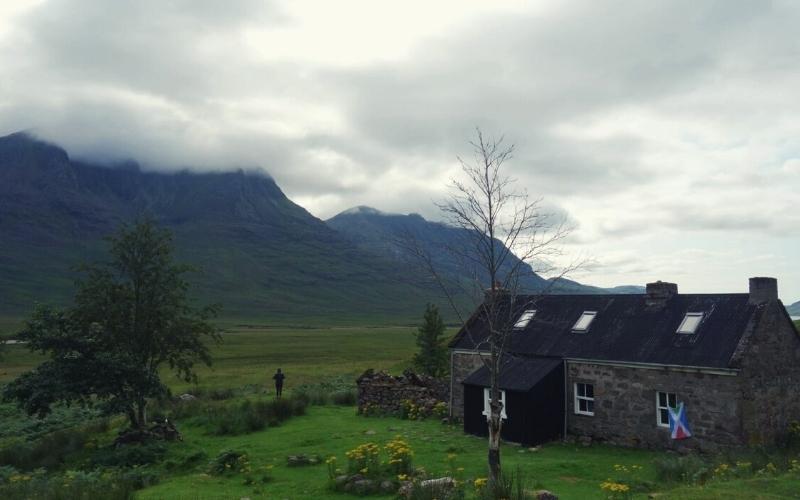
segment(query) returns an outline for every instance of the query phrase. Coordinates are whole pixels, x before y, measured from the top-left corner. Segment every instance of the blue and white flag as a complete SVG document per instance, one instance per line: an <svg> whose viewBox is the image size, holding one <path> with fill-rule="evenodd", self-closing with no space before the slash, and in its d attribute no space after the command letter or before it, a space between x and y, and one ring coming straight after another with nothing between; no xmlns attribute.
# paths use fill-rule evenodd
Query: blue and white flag
<svg viewBox="0 0 800 500"><path fill-rule="evenodd" d="M692 434L689 428L685 408L683 402L679 402L677 408L668 408L669 416L669 422L671 434L671 438L676 440L690 438Z"/></svg>

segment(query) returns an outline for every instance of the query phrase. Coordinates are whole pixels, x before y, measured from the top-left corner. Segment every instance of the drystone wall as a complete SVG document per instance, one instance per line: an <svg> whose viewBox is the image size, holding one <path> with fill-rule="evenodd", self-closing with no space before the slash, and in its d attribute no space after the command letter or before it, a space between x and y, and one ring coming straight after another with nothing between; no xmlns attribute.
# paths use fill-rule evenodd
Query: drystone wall
<svg viewBox="0 0 800 500"><path fill-rule="evenodd" d="M716 451L721 447L742 445L741 410L739 403L740 385L738 376L696 372L692 373L662 369L646 369L573 362L568 362L567 403L568 434L616 445L651 448L693 448L705 451ZM656 391L675 393L679 401L685 402L689 426L693 434L692 438L677 441L670 438L670 429L657 425ZM581 415L575 412L575 383L593 384L594 390L594 416Z"/></svg>
<svg viewBox="0 0 800 500"><path fill-rule="evenodd" d="M410 401L422 412L428 415L434 413L434 407L439 403L448 401L449 395L448 391L449 387L447 380L440 379L416 374L407 370L400 376L393 376L383 371L376 372L370 368L357 379L358 395L358 409L361 414L401 414L404 410L403 406L405 401Z"/></svg>

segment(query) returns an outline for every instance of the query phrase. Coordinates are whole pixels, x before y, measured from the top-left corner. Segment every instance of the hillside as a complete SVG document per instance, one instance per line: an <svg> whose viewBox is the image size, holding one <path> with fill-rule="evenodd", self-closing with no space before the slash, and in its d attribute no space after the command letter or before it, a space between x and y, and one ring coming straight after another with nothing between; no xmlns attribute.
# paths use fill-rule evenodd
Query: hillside
<svg viewBox="0 0 800 500"><path fill-rule="evenodd" d="M416 248L422 249L426 254L431 256L433 264L437 271L453 280L466 275L480 275L480 271L466 264L453 249L471 247L469 232L465 230L430 221L417 214L398 214L386 213L370 207L360 206L345 211L327 220L329 226L345 235L355 244L367 251L391 256L396 262L420 266L419 260L414 254ZM553 280L542 279L528 264L522 263L519 267L521 271L520 287L527 292L537 292L545 290L549 293L644 293L644 288L633 286L622 286L609 289L586 285L564 278ZM501 272L520 263L514 256ZM482 276L482 282L486 283L486 277Z"/></svg>
<svg viewBox="0 0 800 500"><path fill-rule="evenodd" d="M120 223L133 220L138 214L148 213L174 232L179 259L197 266L202 271L191 278L201 299L224 304L225 315L277 321L286 320L301 321L335 317L386 318L416 318L432 292L408 281L401 269L379 256L363 251L296 204L290 201L270 177L257 173L236 172L196 174L185 172L170 174L141 171L134 163L113 169L71 160L64 150L20 133L0 138L0 264L0 315L24 315L39 301L66 304L76 275L73 268L82 262L103 257L103 236L113 232Z"/></svg>
<svg viewBox="0 0 800 500"><path fill-rule="evenodd" d="M800 316L800 301L798 301L786 307L786 308L788 312L791 316Z"/></svg>

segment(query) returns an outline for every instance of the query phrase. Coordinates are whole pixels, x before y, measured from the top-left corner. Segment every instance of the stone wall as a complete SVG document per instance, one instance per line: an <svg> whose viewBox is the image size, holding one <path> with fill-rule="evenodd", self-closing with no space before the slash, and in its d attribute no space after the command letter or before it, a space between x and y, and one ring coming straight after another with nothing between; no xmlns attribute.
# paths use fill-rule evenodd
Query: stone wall
<svg viewBox="0 0 800 500"><path fill-rule="evenodd" d="M781 303L774 301L762 306L762 316L757 328L743 340L737 361L742 369L742 404L744 439L749 444L772 444L784 438L789 422L800 421L800 338L788 318Z"/></svg>
<svg viewBox="0 0 800 500"><path fill-rule="evenodd" d="M568 362L567 407L568 434L617 445L654 448L667 448L688 447L712 451L721 446L739 445L742 441L741 409L739 404L740 388L740 377L735 375L722 375L699 372L686 372L663 369L632 368L588 363ZM675 393L678 401L684 402L693 438L675 441L670 438L669 428L657 426L657 391ZM574 384L579 382L592 384L594 389L594 416L575 414Z"/></svg>
<svg viewBox="0 0 800 500"><path fill-rule="evenodd" d="M476 352L469 352L465 353L459 352L453 352L451 356L451 385L450 414L452 418L462 420L464 408L464 392L462 382L471 374L483 365L480 355Z"/></svg>
<svg viewBox="0 0 800 500"><path fill-rule="evenodd" d="M397 414L401 413L403 401L408 400L412 401L418 406L424 408L429 412L437 402L448 402L449 393L448 389L449 385L447 380L438 379L405 371L402 376L393 376L383 371L376 372L370 368L357 379L358 395L358 413Z"/></svg>

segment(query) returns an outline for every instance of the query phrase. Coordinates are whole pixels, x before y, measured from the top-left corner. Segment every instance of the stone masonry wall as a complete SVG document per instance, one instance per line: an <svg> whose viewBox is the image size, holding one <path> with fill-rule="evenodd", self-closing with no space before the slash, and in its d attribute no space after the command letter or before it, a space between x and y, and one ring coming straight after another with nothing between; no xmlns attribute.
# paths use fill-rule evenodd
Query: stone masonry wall
<svg viewBox="0 0 800 500"><path fill-rule="evenodd" d="M743 343L739 360L742 370L742 405L744 436L747 444L774 444L784 438L789 422L800 421L800 338L787 318L782 305L775 301L763 306L762 316L757 328Z"/></svg>
<svg viewBox="0 0 800 500"><path fill-rule="evenodd" d="M464 392L462 382L471 374L483 365L479 353L465 353L453 352L451 360L451 390L450 413L451 417L458 419L463 419L464 403Z"/></svg>
<svg viewBox="0 0 800 500"><path fill-rule="evenodd" d="M670 448L687 447L713 451L721 446L741 445L742 435L739 376L684 372L662 369L629 368L586 363L568 362L567 404L568 433L618 445L654 448ZM676 441L670 439L669 429L657 425L656 391L676 393L678 401L684 401L693 438ZM575 414L574 385L577 381L594 385L594 416Z"/></svg>
<svg viewBox="0 0 800 500"><path fill-rule="evenodd" d="M409 371L404 372L402 376L392 376L385 372L376 372L371 369L365 372L357 379L358 397L358 413L399 414L402 409L402 402L406 400L412 401L418 406L429 412L437 402L448 402L448 381L415 374Z"/></svg>

